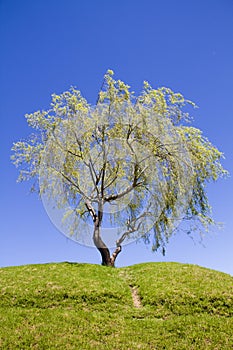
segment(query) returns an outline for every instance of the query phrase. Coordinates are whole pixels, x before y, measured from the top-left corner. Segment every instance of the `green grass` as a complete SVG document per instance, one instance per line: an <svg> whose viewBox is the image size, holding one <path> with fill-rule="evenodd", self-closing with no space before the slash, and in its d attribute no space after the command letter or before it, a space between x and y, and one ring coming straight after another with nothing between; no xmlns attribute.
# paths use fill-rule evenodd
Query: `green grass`
<svg viewBox="0 0 233 350"><path fill-rule="evenodd" d="M56 264L32 265L0 269L0 349L101 349L128 350L141 349L227 349L233 349L232 331L233 327L233 278L226 274L196 266L173 263L150 263L135 265L130 267L115 269L96 265L84 264L61 263ZM136 286L141 299L142 308L134 308L130 286Z"/></svg>

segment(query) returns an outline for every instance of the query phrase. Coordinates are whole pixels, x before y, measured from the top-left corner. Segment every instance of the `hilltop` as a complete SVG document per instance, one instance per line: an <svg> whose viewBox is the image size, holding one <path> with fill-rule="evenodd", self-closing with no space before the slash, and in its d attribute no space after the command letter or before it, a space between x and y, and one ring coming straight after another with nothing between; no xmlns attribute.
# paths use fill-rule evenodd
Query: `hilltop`
<svg viewBox="0 0 233 350"><path fill-rule="evenodd" d="M8 349L112 349L116 350L153 349L233 349L232 331L233 327L233 277L223 273L196 266L177 263L147 263L121 268L109 268L96 265L72 263L53 263L47 264L0 268L0 349Z"/></svg>

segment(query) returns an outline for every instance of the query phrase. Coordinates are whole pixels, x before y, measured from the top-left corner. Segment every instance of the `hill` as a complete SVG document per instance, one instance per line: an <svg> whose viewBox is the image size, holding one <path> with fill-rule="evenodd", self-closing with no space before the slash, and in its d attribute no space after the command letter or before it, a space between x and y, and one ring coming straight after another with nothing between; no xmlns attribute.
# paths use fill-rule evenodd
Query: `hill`
<svg viewBox="0 0 233 350"><path fill-rule="evenodd" d="M176 263L146 263L123 268L114 269L96 265L72 263L47 264L0 268L0 349L110 349L118 350L151 349L233 349L232 331L233 327L233 278L226 274L196 266Z"/></svg>

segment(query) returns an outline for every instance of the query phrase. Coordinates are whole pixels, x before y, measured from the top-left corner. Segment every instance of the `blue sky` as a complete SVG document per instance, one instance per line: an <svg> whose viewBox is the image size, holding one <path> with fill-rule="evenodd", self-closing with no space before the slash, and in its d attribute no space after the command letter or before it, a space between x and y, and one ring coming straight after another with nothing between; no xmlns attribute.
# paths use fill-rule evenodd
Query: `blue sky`
<svg viewBox="0 0 233 350"><path fill-rule="evenodd" d="M139 92L142 86L143 80L148 80L154 87L165 86L182 93L189 99L194 100L200 108L194 111L194 125L200 128L213 144L225 153L224 165L233 175L233 0L167 0L163 1L151 0L120 0L116 1L98 0L34 0L0 0L0 42L1 48L0 67L1 165L0 181L1 193L0 266L5 266L58 261L72 261L94 263L100 263L99 253L93 248L84 247L67 239L51 223L38 196L29 193L28 183L16 184L17 171L10 162L11 149L12 143L28 136L31 132L23 115L37 110L48 108L51 94L64 92L72 85L77 86L90 103L94 104L106 70L110 68L115 71L116 77L128 83L134 91ZM125 246L117 261L117 266L124 266L146 261L175 261L195 264L233 274L233 179L231 177L208 186L208 193L213 209L215 219L224 223L224 229L205 236L200 246L198 237L193 241L184 234L177 234L167 247L167 254L165 258L159 253L151 253L149 248L141 244L132 244Z"/></svg>

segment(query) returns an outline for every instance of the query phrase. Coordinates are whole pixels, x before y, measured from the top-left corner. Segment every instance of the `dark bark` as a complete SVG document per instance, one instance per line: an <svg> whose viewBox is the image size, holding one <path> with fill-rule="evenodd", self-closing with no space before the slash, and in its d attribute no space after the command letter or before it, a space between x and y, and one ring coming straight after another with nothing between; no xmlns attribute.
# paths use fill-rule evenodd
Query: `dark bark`
<svg viewBox="0 0 233 350"><path fill-rule="evenodd" d="M89 201L86 201L86 206L88 210L92 217L94 225L93 241L96 247L99 251L101 255L102 259L102 265L114 267L115 265L115 261L118 255L121 251L121 247L120 242L117 242L117 246L115 250L112 255L110 255L110 251L109 249L103 241L101 237L100 231L103 214L102 206L99 205L98 215L96 215L96 213L93 207Z"/></svg>
<svg viewBox="0 0 233 350"><path fill-rule="evenodd" d="M97 219L95 223L93 238L93 241L96 247L99 251L101 255L102 259L102 265L108 266L112 266L111 263L110 251L109 250L105 243L102 240L100 236L100 227Z"/></svg>
<svg viewBox="0 0 233 350"><path fill-rule="evenodd" d="M102 259L102 265L106 266L115 267L115 262L118 255L121 251L121 247L119 244L113 253L114 254L110 255L110 251L108 247L106 245L101 238L100 233L100 228L97 222L96 222L94 230L93 239L94 243L96 247L99 251L101 255Z"/></svg>

